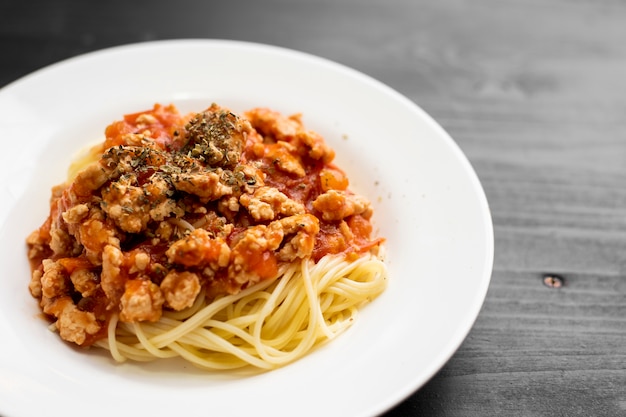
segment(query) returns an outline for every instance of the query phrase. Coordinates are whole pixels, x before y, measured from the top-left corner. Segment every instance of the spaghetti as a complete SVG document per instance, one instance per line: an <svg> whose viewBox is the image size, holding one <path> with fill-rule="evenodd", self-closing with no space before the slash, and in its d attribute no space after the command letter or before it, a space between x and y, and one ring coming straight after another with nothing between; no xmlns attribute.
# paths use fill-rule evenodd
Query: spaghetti
<svg viewBox="0 0 626 417"><path fill-rule="evenodd" d="M106 127L106 139L72 164L66 183L53 188L48 219L27 238L32 274L29 289L64 340L86 347L93 346L108 349L116 361L142 361L179 356L203 369L230 369L248 366L269 370L290 363L349 327L361 306L384 291L387 273L382 258L382 239L370 237L372 208L367 200L349 190L347 175L332 163L334 152L317 133L305 129L298 115L287 117L266 108L253 109L240 116L215 104L201 112L182 116L174 106L155 105L151 110L128 115Z"/></svg>

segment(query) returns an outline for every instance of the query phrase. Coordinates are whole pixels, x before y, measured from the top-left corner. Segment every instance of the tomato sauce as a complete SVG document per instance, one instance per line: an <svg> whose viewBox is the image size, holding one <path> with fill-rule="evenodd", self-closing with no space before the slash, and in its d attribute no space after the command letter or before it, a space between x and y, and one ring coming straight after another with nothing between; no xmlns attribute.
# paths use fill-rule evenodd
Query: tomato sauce
<svg viewBox="0 0 626 417"><path fill-rule="evenodd" d="M298 117L286 117L264 108L250 110L240 117L216 105L201 113L181 115L175 107L156 104L152 109L127 115L106 127L104 142L97 160L78 173L73 181L54 192L48 218L28 240L33 276L31 292L41 300L42 309L58 317L69 309L59 307L71 297L81 322L96 321L83 329L78 325L65 329L66 339L86 347L105 334L106 324L115 312L129 322L145 317L159 317L163 308L174 308L180 300L195 296L184 291L201 286L212 295L237 292L260 281L277 278L280 265L311 258L314 262L329 254L344 254L351 260L381 244L382 238L372 238L371 209L369 202L351 192L347 175L333 163L334 152L318 134L305 130ZM76 271L85 271L99 277L97 290L87 292L72 281ZM47 296L41 296L41 275L45 275ZM143 309L141 313L131 311L138 304Z"/></svg>

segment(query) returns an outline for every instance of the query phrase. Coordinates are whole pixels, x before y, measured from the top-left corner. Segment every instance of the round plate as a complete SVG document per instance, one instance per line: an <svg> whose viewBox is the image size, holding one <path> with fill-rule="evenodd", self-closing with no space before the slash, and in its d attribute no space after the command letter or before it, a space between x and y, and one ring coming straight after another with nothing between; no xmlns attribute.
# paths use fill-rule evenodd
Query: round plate
<svg viewBox="0 0 626 417"><path fill-rule="evenodd" d="M383 84L350 68L307 54L265 45L219 40L181 40L136 44L99 51L51 65L0 89L0 134L4 148L0 158L0 352L0 414L7 417L33 416L48 413L91 417L138 413L154 416L232 415L369 416L384 412L418 389L441 368L463 341L478 315L490 281L493 258L493 230L487 201L475 172L450 136L414 103ZM106 125L128 113L151 108L156 102L177 105L181 111L200 111L214 102L238 112L262 105L288 114L301 113L306 126L321 133L337 152L336 163L347 172L353 189L373 201L375 232L386 239L390 282L385 293L362 309L357 321L346 333L300 360L281 369L264 373L207 373L181 362L115 364L104 351L74 349L49 330L27 288L30 277L24 240L31 231L40 226L47 214L51 186L63 181L74 153L102 138Z"/></svg>

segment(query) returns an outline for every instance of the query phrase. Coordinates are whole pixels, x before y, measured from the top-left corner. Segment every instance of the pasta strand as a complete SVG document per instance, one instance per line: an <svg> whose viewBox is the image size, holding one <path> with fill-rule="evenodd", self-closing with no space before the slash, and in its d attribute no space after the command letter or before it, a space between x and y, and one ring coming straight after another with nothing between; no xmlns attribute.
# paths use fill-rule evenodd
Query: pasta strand
<svg viewBox="0 0 626 417"><path fill-rule="evenodd" d="M384 263L375 255L367 254L354 261L348 261L342 256L326 255L316 265L306 260L293 264L281 272L283 276L272 282L262 282L235 295L222 297L212 301L207 300L203 292L192 308L179 312L167 312L157 323L119 323L117 314L111 318L108 330L108 340L99 341L95 345L109 350L113 359L119 362L127 360L141 361L178 356L202 369L225 370L250 366L263 370L269 370L293 362L324 342L332 339L347 329L355 319L358 307L379 295L386 288L386 271Z"/></svg>

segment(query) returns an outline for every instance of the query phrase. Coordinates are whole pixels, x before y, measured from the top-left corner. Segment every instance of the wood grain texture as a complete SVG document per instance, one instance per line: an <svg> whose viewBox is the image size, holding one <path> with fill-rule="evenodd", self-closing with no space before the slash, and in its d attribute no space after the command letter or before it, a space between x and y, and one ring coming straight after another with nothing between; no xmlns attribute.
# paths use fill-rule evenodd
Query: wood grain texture
<svg viewBox="0 0 626 417"><path fill-rule="evenodd" d="M0 0L0 86L52 62L92 50L130 42L183 37L224 38L263 42L306 51L344 63L383 81L418 103L449 131L471 161L484 186L492 212L495 230L496 252L492 282L482 310L470 334L455 355L432 380L386 415L394 416L626 416L626 162L626 3L621 1L561 0L467 0L422 1L402 0L255 1L209 2L180 0L175 7L169 2L100 2L31 0L27 2ZM559 289L545 287L541 279L546 272L563 275L566 284Z"/></svg>

